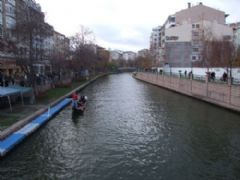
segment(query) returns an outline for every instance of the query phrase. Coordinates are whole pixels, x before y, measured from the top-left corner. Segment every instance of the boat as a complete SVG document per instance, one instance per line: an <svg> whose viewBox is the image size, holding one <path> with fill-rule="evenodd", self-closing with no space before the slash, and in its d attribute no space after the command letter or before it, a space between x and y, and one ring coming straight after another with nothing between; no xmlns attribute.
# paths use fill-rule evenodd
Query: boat
<svg viewBox="0 0 240 180"><path fill-rule="evenodd" d="M87 96L82 96L78 99L73 99L72 102L72 113L77 114L83 114L86 108L87 98Z"/></svg>

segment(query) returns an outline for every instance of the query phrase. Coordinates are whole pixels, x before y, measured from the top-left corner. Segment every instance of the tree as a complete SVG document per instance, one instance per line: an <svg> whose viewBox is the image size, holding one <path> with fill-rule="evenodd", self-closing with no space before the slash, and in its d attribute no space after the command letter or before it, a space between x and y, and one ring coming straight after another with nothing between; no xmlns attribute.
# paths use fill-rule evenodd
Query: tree
<svg viewBox="0 0 240 180"><path fill-rule="evenodd" d="M18 48L17 53L17 63L22 69L29 79L29 82L32 87L35 87L35 74L33 66L34 61L42 59L44 53L43 50L43 39L48 36L52 35L53 31L44 21L44 14L38 9L33 7L29 4L23 0L19 0L17 3L16 20L17 18L16 26L14 32L17 39L17 44Z"/></svg>
<svg viewBox="0 0 240 180"><path fill-rule="evenodd" d="M135 63L138 68L147 69L148 69L152 68L154 63L154 59L150 52L146 53L145 52L144 56L140 56L136 58Z"/></svg>
<svg viewBox="0 0 240 180"><path fill-rule="evenodd" d="M97 56L96 67L96 71L100 72L107 71L108 69L108 64L110 56L110 52L107 50L99 46L97 46Z"/></svg>
<svg viewBox="0 0 240 180"><path fill-rule="evenodd" d="M73 53L72 65L73 71L74 69L77 73L78 72L82 69L87 69L93 73L95 73L96 66L95 68L96 62L96 58L97 60L96 53L96 47L94 43L94 39L95 39L93 32L89 29L83 26L80 26L80 31L70 38L71 42L70 41L71 47L71 49Z"/></svg>
<svg viewBox="0 0 240 180"><path fill-rule="evenodd" d="M239 46L236 51L236 60L234 62L233 66L236 67L240 67L240 46Z"/></svg>

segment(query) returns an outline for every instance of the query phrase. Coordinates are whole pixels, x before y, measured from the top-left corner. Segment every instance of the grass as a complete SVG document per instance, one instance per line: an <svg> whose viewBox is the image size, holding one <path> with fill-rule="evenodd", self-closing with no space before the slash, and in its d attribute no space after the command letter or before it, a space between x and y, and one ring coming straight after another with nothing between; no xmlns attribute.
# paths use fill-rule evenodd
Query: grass
<svg viewBox="0 0 240 180"><path fill-rule="evenodd" d="M73 84L69 87L55 88L48 91L44 94L44 96L38 98L36 103L39 104L47 104L54 101L55 100L62 96L63 96L79 86L85 82L86 81L82 81L80 82L73 82Z"/></svg>

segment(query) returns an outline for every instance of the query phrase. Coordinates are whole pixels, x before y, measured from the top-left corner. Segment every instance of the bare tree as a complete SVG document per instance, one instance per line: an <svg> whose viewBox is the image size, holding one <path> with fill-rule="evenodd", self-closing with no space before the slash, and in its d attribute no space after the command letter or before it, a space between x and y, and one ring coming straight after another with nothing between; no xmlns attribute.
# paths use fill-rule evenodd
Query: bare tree
<svg viewBox="0 0 240 180"><path fill-rule="evenodd" d="M71 42L70 42L73 53L72 65L73 69L78 72L79 71L82 69L87 69L93 73L95 73L96 65L96 47L94 43L94 36L93 32L89 29L83 26L81 26L79 32L75 34L76 35L70 38Z"/></svg>
<svg viewBox="0 0 240 180"><path fill-rule="evenodd" d="M240 46L239 46L236 51L236 59L233 64L234 67L240 67Z"/></svg>
<svg viewBox="0 0 240 180"><path fill-rule="evenodd" d="M138 68L147 69L151 69L149 68L153 67L155 60L151 53L149 53L151 52L147 53L143 56L140 56L136 58L135 63Z"/></svg>
<svg viewBox="0 0 240 180"><path fill-rule="evenodd" d="M97 46L97 54L96 67L96 71L100 72L107 71L108 69L108 65L110 54L111 53L107 50L99 46Z"/></svg>
<svg viewBox="0 0 240 180"><path fill-rule="evenodd" d="M44 14L39 10L32 7L25 2L26 1L19 0L17 4L17 8L16 14L17 18L16 27L14 33L17 38L17 44L18 48L17 55L17 63L28 77L30 81L29 82L32 87L35 87L35 74L33 66L34 62L34 60L41 59L42 59L44 53L43 50L43 38L52 35L53 30L48 28L50 27L44 22Z"/></svg>

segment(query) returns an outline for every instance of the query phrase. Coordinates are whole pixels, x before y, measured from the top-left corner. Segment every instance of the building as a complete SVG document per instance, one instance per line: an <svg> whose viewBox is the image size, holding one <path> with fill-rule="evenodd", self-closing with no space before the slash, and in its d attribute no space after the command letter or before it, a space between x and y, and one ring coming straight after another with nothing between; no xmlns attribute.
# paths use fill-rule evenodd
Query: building
<svg viewBox="0 0 240 180"><path fill-rule="evenodd" d="M123 58L123 51L117 50L110 50L110 61L115 60L119 60Z"/></svg>
<svg viewBox="0 0 240 180"><path fill-rule="evenodd" d="M232 40L233 32L231 28L225 24L226 16L225 12L208 7L200 3L194 6L188 3L188 8L175 13L175 14L169 16L163 25L164 26L159 27L159 41L160 39L159 45L160 45L158 50L159 56L159 62L162 66L166 64L170 65L172 67L191 67L193 62L200 61L202 58L203 41L208 40L217 39Z"/></svg>
<svg viewBox="0 0 240 180"><path fill-rule="evenodd" d="M14 54L15 49L14 40L15 40L12 34L16 24L16 16L15 12L16 8L16 1L14 0L0 0L0 71L7 75L14 73L17 69L16 62Z"/></svg>
<svg viewBox="0 0 240 180"><path fill-rule="evenodd" d="M141 49L143 50L139 50L137 54L137 57L145 57L150 53L149 49Z"/></svg>
<svg viewBox="0 0 240 180"><path fill-rule="evenodd" d="M156 61L160 61L161 51L162 47L161 42L162 44L162 36L161 29L162 31L162 26L158 26L154 28L153 27L152 32L150 38L150 51L153 56L154 57Z"/></svg>
<svg viewBox="0 0 240 180"><path fill-rule="evenodd" d="M234 41L234 42L237 48L239 48L240 46L240 22L236 22L238 23L232 23L228 25L233 29L234 37L233 35Z"/></svg>
<svg viewBox="0 0 240 180"><path fill-rule="evenodd" d="M44 38L43 41L43 55L42 59L39 60L34 62L35 71L39 74L46 74L50 72L52 72L52 64L58 64L60 61L65 60L66 60L69 54L68 54L70 47L70 40L64 35L58 32L54 31L53 27L45 23L46 29L49 33L49 35Z"/></svg>
<svg viewBox="0 0 240 180"><path fill-rule="evenodd" d="M7 75L14 74L21 69L16 65L21 63L21 67L28 65L31 58L36 73L46 74L44 72L51 70L51 65L50 61L53 55L54 51L59 55L66 57L69 50L70 40L63 35L57 32L55 32L53 27L45 22L45 18L44 14L41 10L41 6L34 0L0 0L0 71ZM31 41L30 38L29 34L32 34Z"/></svg>
<svg viewBox="0 0 240 180"><path fill-rule="evenodd" d="M122 55L123 59L123 60L128 61L132 61L136 59L137 54L135 52L129 51L125 51L125 53L124 51Z"/></svg>

